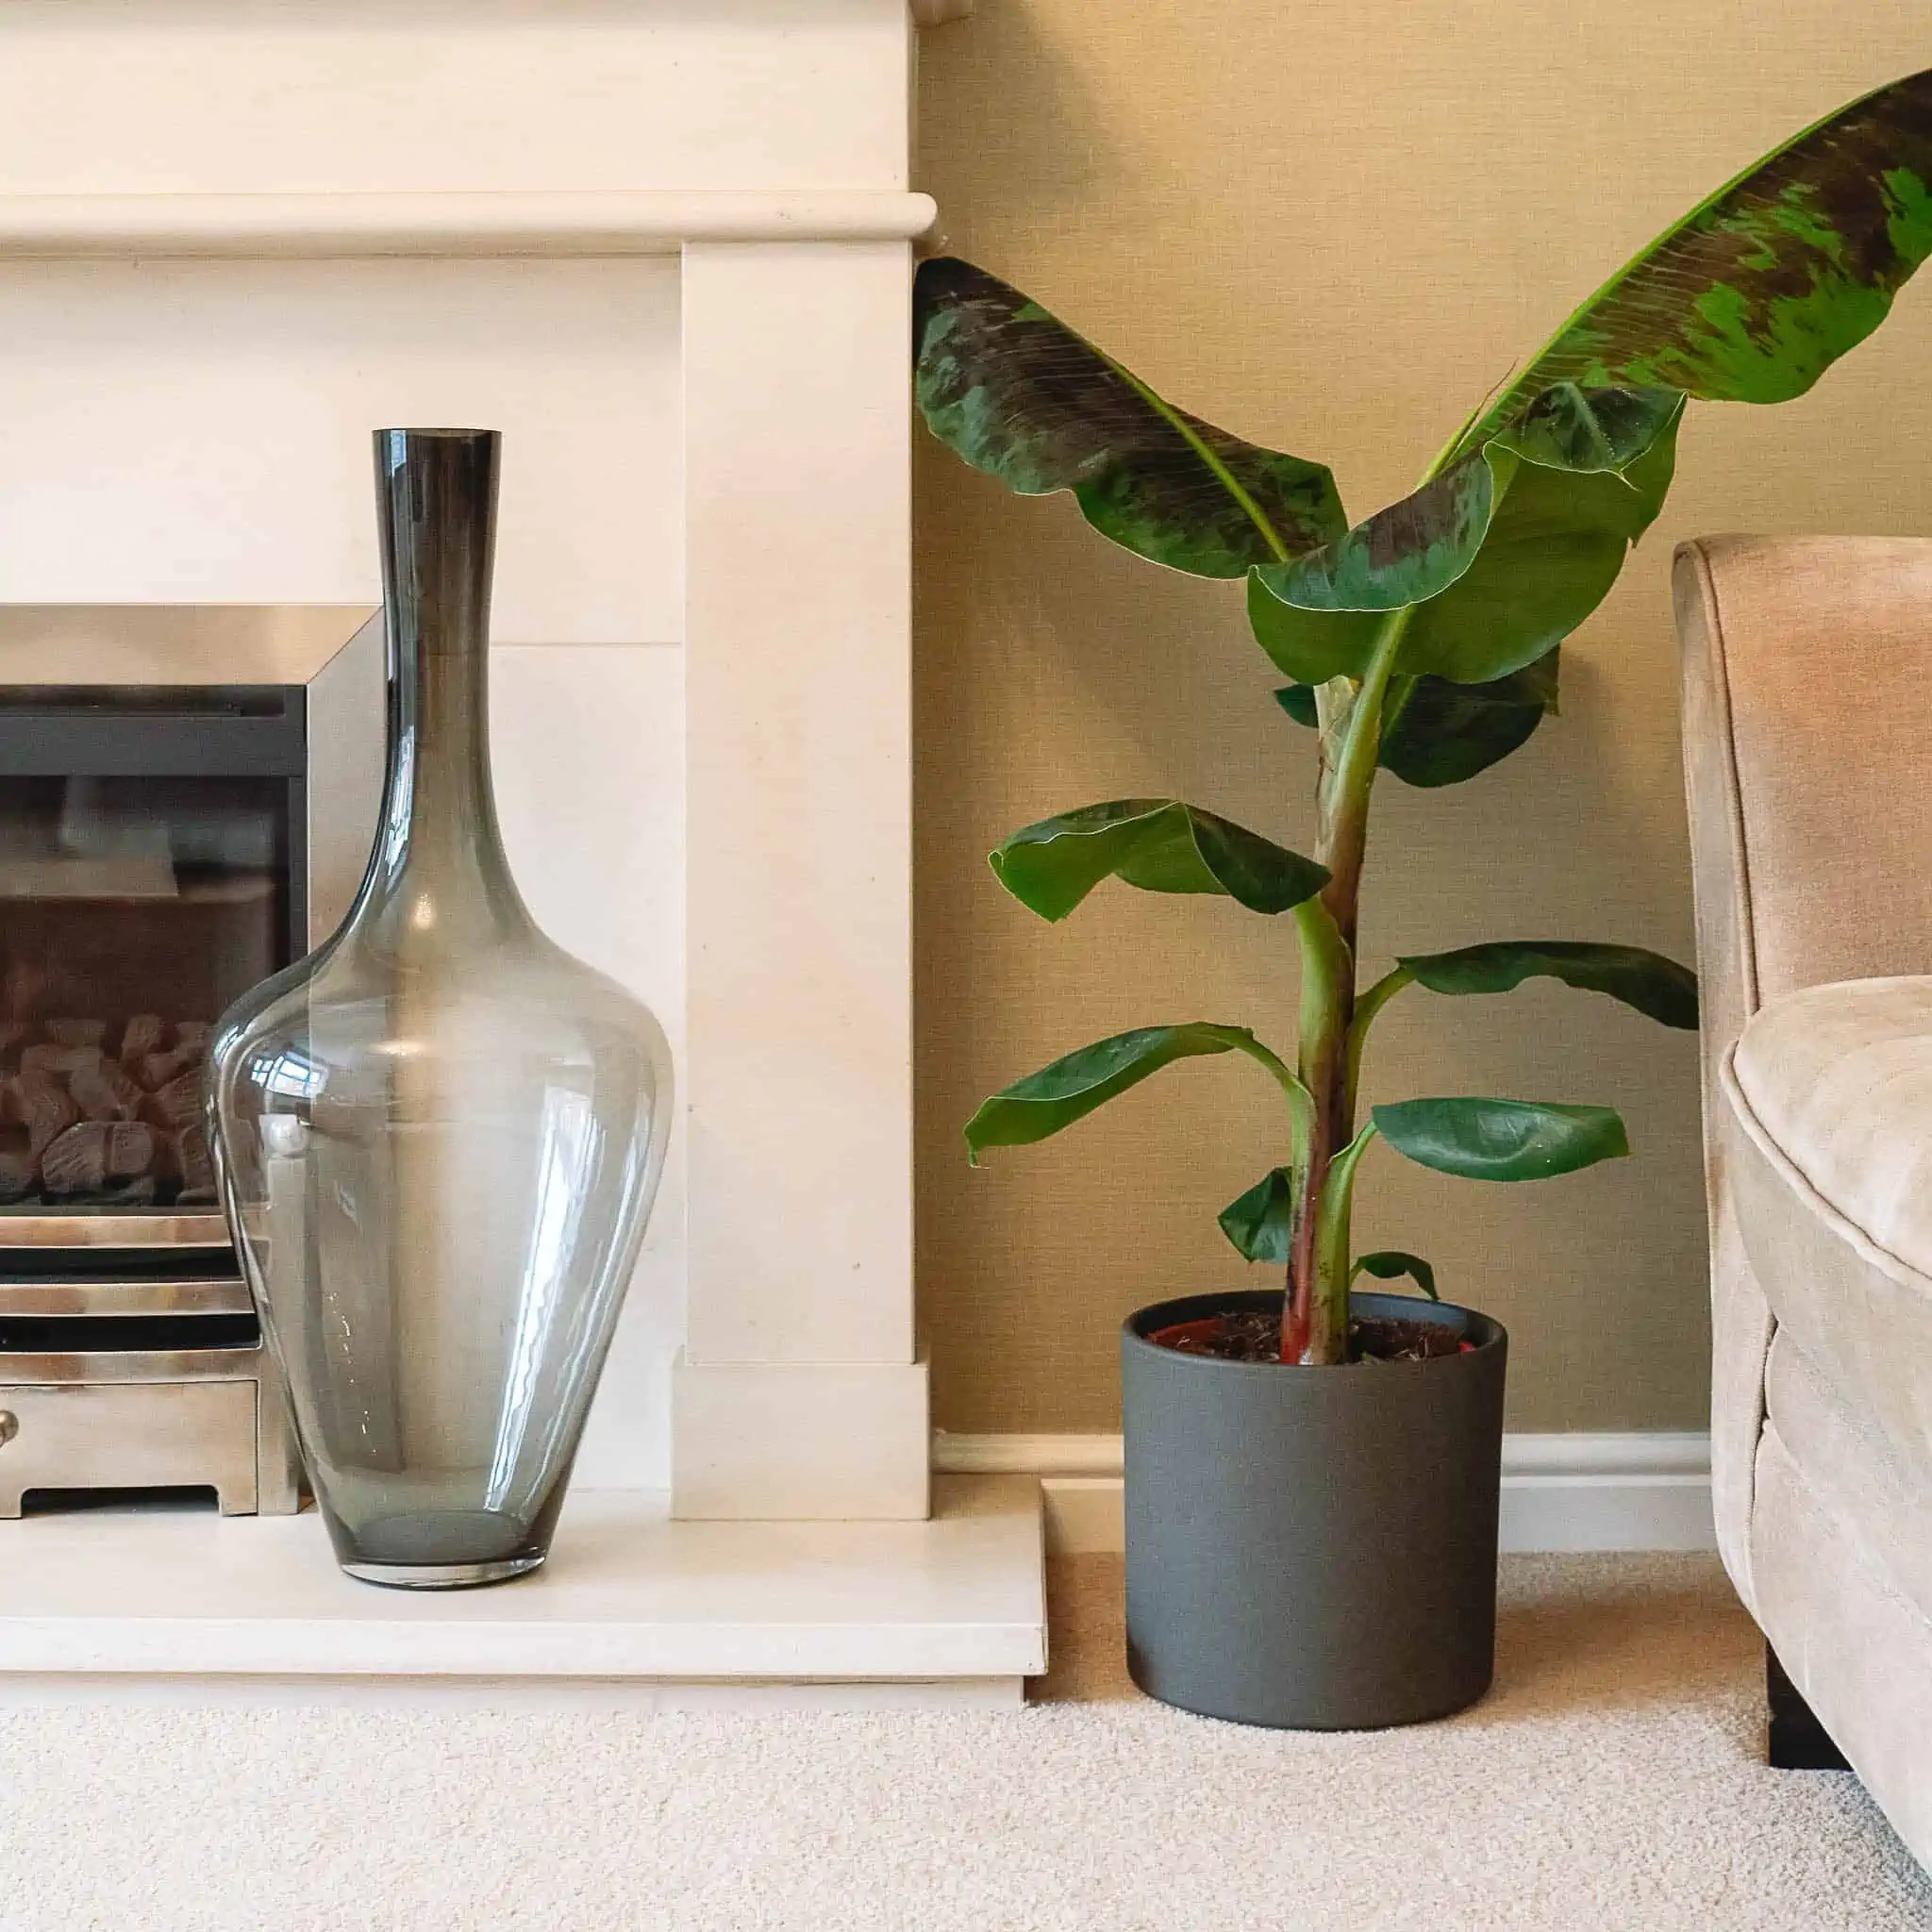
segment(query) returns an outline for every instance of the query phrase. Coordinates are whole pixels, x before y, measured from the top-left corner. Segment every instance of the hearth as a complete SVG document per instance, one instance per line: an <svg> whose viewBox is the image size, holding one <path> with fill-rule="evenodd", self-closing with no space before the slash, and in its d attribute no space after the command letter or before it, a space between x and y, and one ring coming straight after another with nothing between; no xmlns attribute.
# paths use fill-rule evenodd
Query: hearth
<svg viewBox="0 0 1932 1932"><path fill-rule="evenodd" d="M224 1514L293 1509L298 1469L274 1374L220 1210L203 1107L205 1063L214 1023L230 1001L328 936L346 910L374 839L382 764L384 665L380 614L360 607L0 607L0 1518L114 1490L212 1491Z"/></svg>

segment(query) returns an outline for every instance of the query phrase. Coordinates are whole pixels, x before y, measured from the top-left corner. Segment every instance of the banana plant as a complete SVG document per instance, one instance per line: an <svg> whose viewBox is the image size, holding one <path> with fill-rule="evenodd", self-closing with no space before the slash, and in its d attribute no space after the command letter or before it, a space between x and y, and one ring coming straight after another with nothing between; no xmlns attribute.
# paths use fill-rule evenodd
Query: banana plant
<svg viewBox="0 0 1932 1932"><path fill-rule="evenodd" d="M1623 1122L1611 1108L1489 1097L1422 1097L1358 1109L1363 1058L1377 1015L1411 988L1443 997L1500 995L1534 976L1610 997L1673 1028L1697 1025L1696 980L1686 968L1641 947L1556 940L1507 940L1405 958L1368 986L1357 977L1357 914L1372 794L1379 769L1417 788L1465 783L1518 749L1557 706L1559 647L1599 606L1666 499L1688 402L1777 403L1799 395L1884 320L1897 292L1932 250L1932 70L1874 91L1807 128L1715 192L1606 282L1457 429L1407 496L1354 524L1325 465L1249 442L1183 410L1036 302L980 268L952 258L922 263L915 288L915 392L928 428L967 462L1024 495L1068 492L1099 534L1150 562L1205 578L1243 582L1252 635L1289 683L1274 694L1286 716L1317 734L1317 846L1308 858L1188 801L1138 797L1082 807L1022 828L991 856L1006 891L1047 921L1062 920L1108 879L1144 891L1221 894L1250 914L1289 918L1300 958L1299 1040L1279 1051L1240 1025L1198 1021L1139 1028L1075 1050L988 1099L965 1128L970 1154L1047 1139L1180 1058L1236 1053L1279 1088L1285 1122L1274 1164L1219 1218L1242 1256L1286 1269L1280 1355L1287 1361L1331 1366L1350 1359L1350 1284L1363 1274L1437 1292L1430 1264L1406 1252L1355 1253L1350 1227L1357 1169L1375 1141L1441 1174L1497 1182L1551 1178L1629 1152Z"/></svg>

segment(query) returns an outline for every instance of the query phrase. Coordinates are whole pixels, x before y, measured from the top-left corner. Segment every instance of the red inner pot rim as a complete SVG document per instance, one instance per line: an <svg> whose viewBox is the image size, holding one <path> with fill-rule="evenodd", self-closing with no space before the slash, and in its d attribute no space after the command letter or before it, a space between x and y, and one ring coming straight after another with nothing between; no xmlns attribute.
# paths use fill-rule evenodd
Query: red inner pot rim
<svg viewBox="0 0 1932 1932"><path fill-rule="evenodd" d="M1282 1365L1277 1358L1239 1358L1197 1349L1174 1348L1166 1338L1176 1332L1207 1333L1223 1318L1261 1315L1278 1323L1283 1298L1279 1291L1234 1290L1169 1297L1139 1309L1123 1323L1123 1341L1157 1351L1163 1361L1197 1365L1202 1370L1262 1372ZM1371 1291L1351 1296L1353 1316L1416 1323L1457 1330L1460 1345L1455 1352L1426 1358L1381 1359L1378 1365L1400 1372L1447 1368L1458 1361L1507 1345L1507 1333L1501 1324L1477 1309L1457 1304Z"/></svg>
<svg viewBox="0 0 1932 1932"><path fill-rule="evenodd" d="M1167 1325L1151 1331L1141 1338L1153 1345L1177 1353L1221 1360L1258 1364L1278 1359L1248 1354L1231 1355L1212 1346L1229 1317L1219 1314ZM1450 1354L1474 1354L1480 1344L1465 1336L1457 1338L1456 1349L1426 1356L1402 1356L1376 1359L1424 1360L1443 1358ZM1374 1323L1404 1322L1417 1326L1425 1324L1416 1316L1388 1317L1377 1315L1367 1318ZM1282 1366L1300 1366L1282 1362Z"/></svg>

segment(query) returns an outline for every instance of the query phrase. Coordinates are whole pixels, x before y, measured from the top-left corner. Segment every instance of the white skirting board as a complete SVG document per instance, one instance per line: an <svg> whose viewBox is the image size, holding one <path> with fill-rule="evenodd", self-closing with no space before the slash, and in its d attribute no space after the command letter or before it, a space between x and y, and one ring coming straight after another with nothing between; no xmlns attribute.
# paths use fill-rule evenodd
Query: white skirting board
<svg viewBox="0 0 1932 1932"><path fill-rule="evenodd" d="M1714 1549L1708 1434L1682 1432L1575 1433L1506 1435L1503 1455L1501 1545L1507 1553L1622 1551L1699 1551ZM1057 1552L1116 1551L1124 1547L1121 1436L939 1433L935 1436L933 1466L939 1472L1030 1474L1040 1478L1045 1497L1049 1548Z"/></svg>

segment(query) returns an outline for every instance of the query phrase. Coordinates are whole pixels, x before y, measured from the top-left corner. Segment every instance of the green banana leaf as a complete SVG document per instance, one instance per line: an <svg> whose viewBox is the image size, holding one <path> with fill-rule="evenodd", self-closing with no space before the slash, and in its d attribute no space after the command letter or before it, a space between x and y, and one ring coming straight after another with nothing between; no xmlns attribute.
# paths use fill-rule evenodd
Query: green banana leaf
<svg viewBox="0 0 1932 1932"><path fill-rule="evenodd" d="M1351 1272L1351 1281L1363 1273L1382 1280L1391 1280L1407 1276L1414 1279L1424 1295L1432 1301L1440 1301L1434 1271L1428 1261L1402 1251L1377 1251L1356 1257Z"/></svg>
<svg viewBox="0 0 1932 1932"><path fill-rule="evenodd" d="M1378 762L1403 782L1423 789L1463 783L1522 747L1546 715L1557 711L1560 648L1554 648L1533 663L1498 680L1463 686L1431 675L1406 681L1391 695ZM1275 691L1278 704L1297 723L1319 729L1315 687L1296 684Z"/></svg>
<svg viewBox="0 0 1932 1932"><path fill-rule="evenodd" d="M1476 447L1552 383L1671 388L1698 399L1775 404L1804 393L1837 358L1870 335L1887 316L1894 296L1932 251L1932 68L1881 87L1829 114L1746 169L1648 246L1582 304L1460 441L1460 449Z"/></svg>
<svg viewBox="0 0 1932 1932"><path fill-rule="evenodd" d="M1362 674L1386 614L1414 604L1395 669L1400 675L1433 675L1459 684L1491 684L1542 658L1591 613L1615 583L1630 546L1657 516L1671 484L1683 396L1668 390L1592 390L1561 383L1536 398L1520 416L1421 488L1329 545L1288 564L1258 566L1249 573L1249 615L1256 638L1278 667L1307 685Z"/></svg>
<svg viewBox="0 0 1932 1932"><path fill-rule="evenodd" d="M1012 895L1047 920L1062 920L1108 875L1150 892L1223 893L1253 911L1278 915L1320 892L1329 880L1327 869L1227 820L1177 800L1127 799L1091 806L1029 825L1015 833L989 857L994 874Z"/></svg>
<svg viewBox="0 0 1932 1932"><path fill-rule="evenodd" d="M983 1103L964 1129L972 1165L987 1147L1030 1144L1053 1136L1175 1060L1255 1047L1255 1037L1248 1029L1205 1023L1135 1029L1080 1048L1005 1089Z"/></svg>
<svg viewBox="0 0 1932 1932"><path fill-rule="evenodd" d="M1542 1104L1495 1098L1459 1097L1420 1099L1379 1106L1373 1109L1374 1125L1396 1151L1422 1166L1457 1176L1491 1181L1519 1181L1552 1177L1630 1153L1624 1123L1613 1110L1600 1107Z"/></svg>
<svg viewBox="0 0 1932 1932"><path fill-rule="evenodd" d="M966 261L938 257L920 264L914 295L915 392L929 429L966 461L1026 496L1071 490L1088 522L1108 539L1149 560L1204 577L1239 578L1251 564L1289 559L1340 536L1347 522L1327 467L1247 442L1174 407L1021 291Z"/></svg>
<svg viewBox="0 0 1932 1932"><path fill-rule="evenodd" d="M1551 976L1574 988L1605 994L1668 1026L1693 1031L1698 1024L1698 985L1695 974L1672 959L1643 948L1579 941L1492 941L1433 955L1401 957L1396 963L1420 985L1442 994L1491 994L1509 991L1531 976Z"/></svg>
<svg viewBox="0 0 1932 1932"><path fill-rule="evenodd" d="M1218 1223L1231 1244L1249 1261L1285 1266L1290 1258L1295 1201L1295 1179L1291 1169L1277 1167L1222 1210Z"/></svg>

